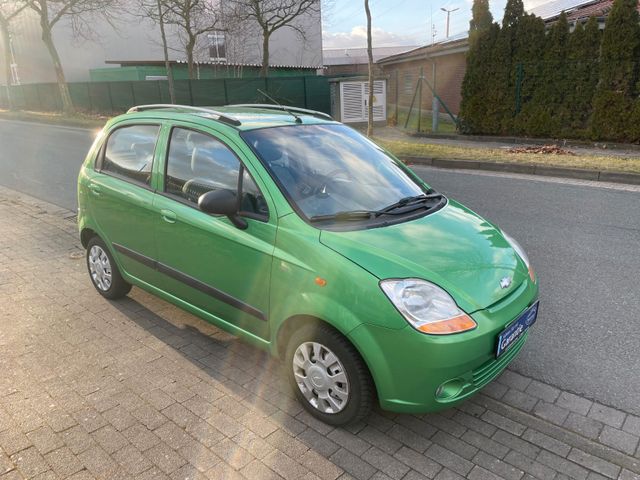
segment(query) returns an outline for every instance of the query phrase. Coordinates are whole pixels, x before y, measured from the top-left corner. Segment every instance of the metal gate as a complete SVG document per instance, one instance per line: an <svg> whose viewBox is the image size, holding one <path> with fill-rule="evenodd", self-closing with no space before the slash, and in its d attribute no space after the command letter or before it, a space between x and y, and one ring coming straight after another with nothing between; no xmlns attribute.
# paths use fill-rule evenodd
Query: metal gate
<svg viewBox="0 0 640 480"><path fill-rule="evenodd" d="M351 82L340 82L341 108L341 121L345 123L356 122L364 122L368 120L368 105L369 83L361 81L355 81ZM373 121L382 121L386 120L386 80L375 80L374 83Z"/></svg>

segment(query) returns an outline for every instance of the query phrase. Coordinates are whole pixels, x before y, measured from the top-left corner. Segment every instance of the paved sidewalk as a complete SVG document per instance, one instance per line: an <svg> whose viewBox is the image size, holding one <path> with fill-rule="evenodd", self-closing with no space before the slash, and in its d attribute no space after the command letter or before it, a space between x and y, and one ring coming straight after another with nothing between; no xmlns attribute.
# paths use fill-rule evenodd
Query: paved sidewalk
<svg viewBox="0 0 640 480"><path fill-rule="evenodd" d="M105 301L93 289L86 273L72 213L0 187L0 480L29 478L118 479L334 479L512 479L640 480L640 419L508 371L472 400L458 408L433 415L396 415L377 411L365 422L346 429L335 429L313 420L294 400L275 360L208 324L136 288L125 301Z"/></svg>

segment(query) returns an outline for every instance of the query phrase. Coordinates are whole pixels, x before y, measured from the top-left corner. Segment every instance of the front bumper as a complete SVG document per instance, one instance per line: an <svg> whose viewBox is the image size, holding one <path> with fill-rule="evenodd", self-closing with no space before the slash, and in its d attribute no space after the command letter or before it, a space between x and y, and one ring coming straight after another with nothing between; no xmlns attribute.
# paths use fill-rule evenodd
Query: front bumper
<svg viewBox="0 0 640 480"><path fill-rule="evenodd" d="M348 336L361 353L371 372L377 389L380 404L383 409L399 412L418 413L441 410L455 405L474 394L501 373L517 355L527 341L528 332L497 360L495 356L497 339L500 332L523 311L536 301L538 292L537 285L527 280L509 295L487 309L471 314L478 326L475 330L454 335L436 336L422 334L409 326L399 330L364 324L353 330Z"/></svg>

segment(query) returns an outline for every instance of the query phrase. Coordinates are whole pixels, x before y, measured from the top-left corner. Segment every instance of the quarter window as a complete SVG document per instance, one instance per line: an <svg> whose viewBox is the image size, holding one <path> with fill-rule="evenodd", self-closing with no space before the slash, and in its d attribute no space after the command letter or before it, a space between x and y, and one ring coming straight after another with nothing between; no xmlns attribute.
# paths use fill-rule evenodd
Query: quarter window
<svg viewBox="0 0 640 480"><path fill-rule="evenodd" d="M160 126L156 125L133 125L116 129L108 138L100 171L140 184L149 186L151 182L151 176L155 147Z"/></svg>
<svg viewBox="0 0 640 480"><path fill-rule="evenodd" d="M268 210L264 198L249 174L232 151L220 141L209 135L188 129L174 128L171 134L165 178L165 192L178 197L191 203L197 204L199 197L205 193L218 189L225 189L237 192L240 187L242 193L239 207L240 213L262 216L267 216ZM242 182L238 181L242 170Z"/></svg>

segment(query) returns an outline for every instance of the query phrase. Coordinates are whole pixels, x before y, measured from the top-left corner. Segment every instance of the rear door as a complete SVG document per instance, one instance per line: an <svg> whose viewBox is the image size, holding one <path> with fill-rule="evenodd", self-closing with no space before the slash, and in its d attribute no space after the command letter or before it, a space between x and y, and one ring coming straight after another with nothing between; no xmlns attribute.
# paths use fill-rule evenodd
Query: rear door
<svg viewBox="0 0 640 480"><path fill-rule="evenodd" d="M90 210L103 238L114 253L123 269L129 274L145 281L152 282L156 274L152 262L156 255L153 230L155 226L156 215L153 209L154 192L152 178L153 165L156 147L161 127L161 123L122 123L110 132L98 155L95 165L95 170L91 173L88 183L90 202Z"/></svg>
<svg viewBox="0 0 640 480"><path fill-rule="evenodd" d="M252 175L243 162L244 154L230 139L213 130L195 129L185 124L172 127L163 171L164 178L155 201L158 257L158 268L162 275L162 288L185 301L214 315L225 322L261 338L268 338L269 283L276 232L277 216L269 196L263 195L259 177ZM202 194L215 189L233 190L241 196L241 214L248 223L247 229L238 229L227 217L210 215L198 210L197 201Z"/></svg>

